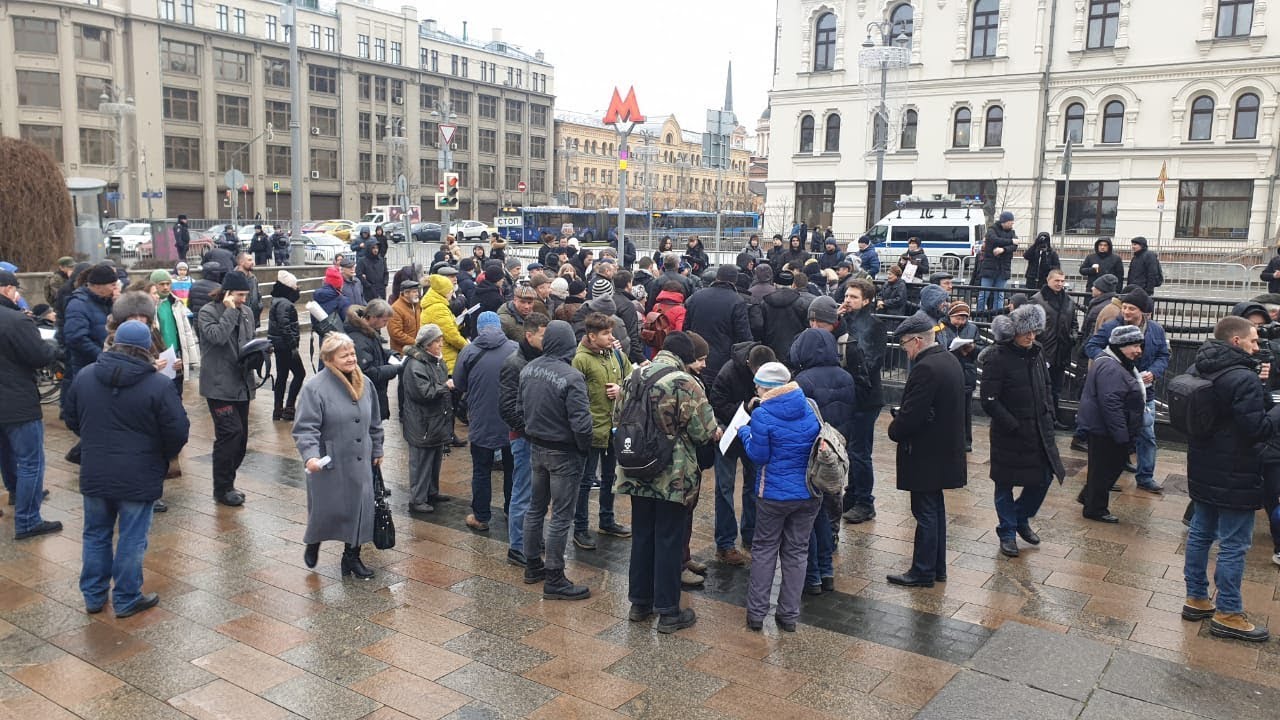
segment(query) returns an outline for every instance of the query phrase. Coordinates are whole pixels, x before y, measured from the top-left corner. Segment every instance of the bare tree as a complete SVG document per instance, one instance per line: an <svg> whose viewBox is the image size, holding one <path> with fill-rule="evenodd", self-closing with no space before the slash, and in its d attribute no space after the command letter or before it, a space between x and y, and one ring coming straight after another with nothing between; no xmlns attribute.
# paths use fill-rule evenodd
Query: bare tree
<svg viewBox="0 0 1280 720"><path fill-rule="evenodd" d="M794 198L787 196L783 196L774 201L766 201L765 210L763 217L763 230L765 235L779 234L786 235L795 221L794 209L795 211Z"/></svg>

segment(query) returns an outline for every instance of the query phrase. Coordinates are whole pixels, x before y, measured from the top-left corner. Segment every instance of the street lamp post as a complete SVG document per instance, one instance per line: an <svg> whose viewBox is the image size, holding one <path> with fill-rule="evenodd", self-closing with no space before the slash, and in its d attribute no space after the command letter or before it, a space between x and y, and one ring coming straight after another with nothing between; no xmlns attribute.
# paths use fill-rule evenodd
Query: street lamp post
<svg viewBox="0 0 1280 720"><path fill-rule="evenodd" d="M687 171L693 166L690 162L682 158L675 162L678 173L677 202L677 208L684 208L684 195L687 188Z"/></svg>
<svg viewBox="0 0 1280 720"><path fill-rule="evenodd" d="M98 109L101 113L115 117L117 150L116 154L117 186L118 198L116 208L117 217L123 217L125 205L124 177L128 169L128 165L124 127L126 117L135 115L136 109L133 98L120 89L105 89L100 96Z"/></svg>
<svg viewBox="0 0 1280 720"><path fill-rule="evenodd" d="M444 143L444 138L437 129L440 145L438 156L438 164L441 173L451 172L453 168L452 141ZM452 121L457 119L457 115L444 103L437 99L429 116L437 121L437 128L440 120L447 120ZM449 232L450 210L441 210L442 243ZM473 204L477 192L473 190Z"/></svg>
<svg viewBox="0 0 1280 720"><path fill-rule="evenodd" d="M411 218L409 208L409 188L407 178L407 155L408 141L404 134L405 130L403 119L389 115L386 131L386 141L389 153L395 160L399 170L396 174L394 183L402 213L401 218L402 231L406 240L411 236Z"/></svg>
<svg viewBox="0 0 1280 720"><path fill-rule="evenodd" d="M571 160L579 154L577 150L572 145L570 140L566 138L564 144L563 154L565 158L564 191L564 202L565 206L572 207L571 184Z"/></svg>
<svg viewBox="0 0 1280 720"><path fill-rule="evenodd" d="M291 103L290 121L289 125L291 154L290 159L291 182L290 193L290 238L301 239L303 178L302 140L300 114L303 107L300 72L300 54L298 45L297 6L296 0L290 0L284 9L283 23L289 35L289 68Z"/></svg>
<svg viewBox="0 0 1280 720"><path fill-rule="evenodd" d="M868 223L875 222L883 206L883 185L884 161L888 143L889 111L887 100L889 68L906 67L910 61L909 45L911 38L900 25L896 29L894 23L878 21L869 23L866 28L867 35L859 55L859 64L865 69L879 69L879 93L875 119L873 123L873 147L876 157L875 201L874 212L877 216L868 219ZM873 40L873 31L880 42L878 46Z"/></svg>
<svg viewBox="0 0 1280 720"><path fill-rule="evenodd" d="M654 143L656 137L654 133L646 130L639 133L644 143L636 152L641 156L644 162L643 180L644 200L644 205L646 217L647 237L647 244L652 245L652 209L651 190L653 182L650 170L650 161L656 157L658 150Z"/></svg>

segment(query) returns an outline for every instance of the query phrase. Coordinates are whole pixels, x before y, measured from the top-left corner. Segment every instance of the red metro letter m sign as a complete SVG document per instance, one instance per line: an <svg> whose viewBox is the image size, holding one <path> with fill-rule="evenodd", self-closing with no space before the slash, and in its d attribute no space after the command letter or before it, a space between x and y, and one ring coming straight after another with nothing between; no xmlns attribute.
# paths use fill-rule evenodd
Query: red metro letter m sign
<svg viewBox="0 0 1280 720"><path fill-rule="evenodd" d="M615 87L612 97L606 113L602 122L607 125L616 125L621 122L634 124L643 123L646 119L640 111L634 92L634 88L630 87L624 101Z"/></svg>

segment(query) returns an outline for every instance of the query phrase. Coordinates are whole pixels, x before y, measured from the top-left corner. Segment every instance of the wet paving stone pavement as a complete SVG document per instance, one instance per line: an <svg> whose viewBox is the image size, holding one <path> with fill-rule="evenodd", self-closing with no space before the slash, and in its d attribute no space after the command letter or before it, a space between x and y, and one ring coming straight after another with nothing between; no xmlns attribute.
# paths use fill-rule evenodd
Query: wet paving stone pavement
<svg viewBox="0 0 1280 720"><path fill-rule="evenodd" d="M625 619L629 540L601 536L595 552L570 547L567 574L593 588L589 601L546 602L506 559L505 517L497 507L489 533L473 533L462 522L469 510L470 460L465 448L446 457L441 490L455 498L427 517L406 514L407 453L397 425L388 426L385 468L399 536L394 550L363 552L376 577L364 582L340 577L338 543L326 543L314 572L301 561L306 489L287 423L271 423L268 392L252 405L250 450L237 484L248 496L242 509L217 506L210 496L211 423L204 404L189 384L186 401L194 429L183 458L184 476L165 485L170 512L155 515L146 562L146 590L161 593L160 607L120 621L110 611L88 616L79 592L81 509L75 468L62 458L74 440L46 407L48 518L64 521L64 533L15 543L10 512L0 522L0 718L307 718L312 720L422 718L1064 718L1275 718L1280 707L1280 643L1251 644L1210 638L1206 626L1181 620L1185 455L1162 446L1156 472L1171 488L1162 497L1137 490L1127 474L1110 507L1122 523L1107 526L1082 519L1074 497L1084 481L1084 457L1058 438L1070 476L1054 487L1034 524L1044 541L1011 560L998 553L984 426L977 426L967 489L947 492L949 581L926 590L888 586L884 575L908 568L913 528L906 495L893 489L893 445L881 434L876 441L877 519L843 527L835 558L836 592L805 598L798 633L780 633L770 618L760 634L743 625L747 570L715 563L710 470L694 524L693 555L709 563L706 586L683 596L700 621L670 637ZM1280 627L1280 595L1265 522L1258 521L1242 592L1251 618ZM617 498L619 520L629 522L628 500ZM501 499L501 475L494 473L494 498Z"/></svg>

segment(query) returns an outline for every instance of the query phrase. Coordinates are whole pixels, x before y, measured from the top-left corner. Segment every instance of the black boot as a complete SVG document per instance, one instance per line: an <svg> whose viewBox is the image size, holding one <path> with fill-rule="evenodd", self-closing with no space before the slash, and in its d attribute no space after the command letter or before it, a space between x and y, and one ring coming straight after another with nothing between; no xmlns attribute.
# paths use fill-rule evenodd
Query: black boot
<svg viewBox="0 0 1280 720"><path fill-rule="evenodd" d="M281 421L283 414L283 409L282 404L278 403L273 406L272 419L274 421Z"/></svg>
<svg viewBox="0 0 1280 720"><path fill-rule="evenodd" d="M304 562L308 568L313 568L317 565L318 559L318 554L320 547L320 543L310 543L306 545L304 552Z"/></svg>
<svg viewBox="0 0 1280 720"><path fill-rule="evenodd" d="M563 569L553 569L547 568L543 594L544 599L581 600L589 598L591 594L590 587L576 585L565 576Z"/></svg>
<svg viewBox="0 0 1280 720"><path fill-rule="evenodd" d="M287 421L293 421L295 418L296 409L292 406L287 406L283 408L281 415L281 419Z"/></svg>
<svg viewBox="0 0 1280 720"><path fill-rule="evenodd" d="M543 560L540 556L535 558L527 558L523 579L525 584L533 584L545 580L547 575Z"/></svg>
<svg viewBox="0 0 1280 720"><path fill-rule="evenodd" d="M369 579L373 577L374 573L365 566L360 557L360 548L357 546L346 545L344 551L341 563L341 570L343 577L349 574L353 574L360 579Z"/></svg>

